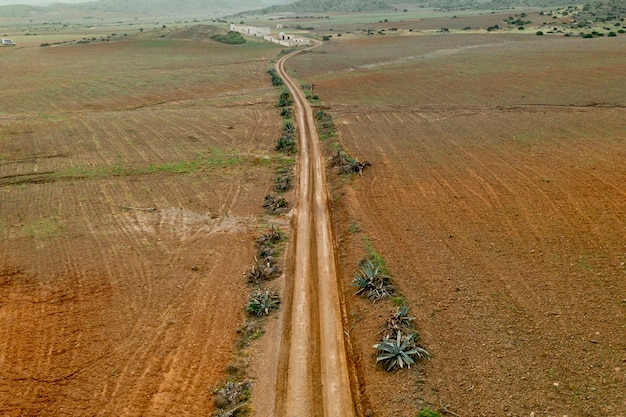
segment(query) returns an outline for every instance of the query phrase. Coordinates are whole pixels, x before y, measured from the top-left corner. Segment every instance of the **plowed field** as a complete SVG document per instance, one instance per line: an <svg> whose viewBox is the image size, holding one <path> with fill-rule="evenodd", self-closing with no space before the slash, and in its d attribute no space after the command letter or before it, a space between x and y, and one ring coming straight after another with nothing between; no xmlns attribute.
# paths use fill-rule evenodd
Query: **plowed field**
<svg viewBox="0 0 626 417"><path fill-rule="evenodd" d="M3 72L11 73L11 81L0 86L0 334L0 413L4 416L207 416L213 409L210 390L224 377L224 367L232 358L237 327L244 321L242 308L247 291L242 274L254 256L254 239L268 224L261 212L262 198L271 188L274 176L273 141L280 135L281 121L275 109L276 94L265 72L280 48L260 43L232 46L203 42L157 40L43 48L20 48L1 56Z"/></svg>
<svg viewBox="0 0 626 417"><path fill-rule="evenodd" d="M317 51L293 59L298 77L314 85L337 126L339 144L350 154L372 164L362 179L335 180L334 214L339 234L351 328L349 332L355 358L360 359L363 404L377 416L413 416L421 407L450 410L460 416L626 416L626 188L626 87L623 82L626 65L624 39L600 39L591 44L582 39L520 35L435 35L425 36L331 41ZM365 236L385 260L399 291L410 306L418 331L434 357L416 370L389 374L375 364L373 346L393 306L392 302L375 305L352 296L351 277L364 251Z"/></svg>

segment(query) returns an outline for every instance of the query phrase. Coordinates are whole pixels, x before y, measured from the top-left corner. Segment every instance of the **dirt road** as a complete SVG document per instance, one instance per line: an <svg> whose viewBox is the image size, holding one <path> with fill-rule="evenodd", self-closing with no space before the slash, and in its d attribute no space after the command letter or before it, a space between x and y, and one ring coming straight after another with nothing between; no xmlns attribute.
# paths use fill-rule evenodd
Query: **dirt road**
<svg viewBox="0 0 626 417"><path fill-rule="evenodd" d="M312 110L299 86L288 75L285 69L285 62L298 52L283 56L275 67L289 89L294 100L295 114L299 136L299 183L293 229L295 237L291 252L293 279L287 286L286 300L289 306L284 332L276 407L276 415L292 417L336 416L341 417L355 416L352 398L342 322L341 305L337 280L336 262L330 218L328 196L323 160L318 135Z"/></svg>

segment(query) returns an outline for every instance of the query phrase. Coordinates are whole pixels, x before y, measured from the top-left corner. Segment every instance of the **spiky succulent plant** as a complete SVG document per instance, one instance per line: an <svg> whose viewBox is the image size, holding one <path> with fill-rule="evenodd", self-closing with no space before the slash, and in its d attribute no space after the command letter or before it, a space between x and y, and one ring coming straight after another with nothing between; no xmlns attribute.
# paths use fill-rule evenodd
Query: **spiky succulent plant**
<svg viewBox="0 0 626 417"><path fill-rule="evenodd" d="M407 368L416 363L415 360L421 358L426 358L430 357L430 353L424 348L415 345L413 341L414 334L403 337L400 331L398 331L395 339L386 336L378 343L373 346L377 351L377 358L376 362L382 362L388 372L398 368L404 368L405 364Z"/></svg>

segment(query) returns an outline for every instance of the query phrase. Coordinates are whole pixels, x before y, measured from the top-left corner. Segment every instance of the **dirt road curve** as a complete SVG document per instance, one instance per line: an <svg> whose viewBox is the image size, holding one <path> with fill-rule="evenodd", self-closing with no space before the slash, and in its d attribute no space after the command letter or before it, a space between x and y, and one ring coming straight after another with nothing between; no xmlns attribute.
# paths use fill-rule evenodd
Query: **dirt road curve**
<svg viewBox="0 0 626 417"><path fill-rule="evenodd" d="M294 100L299 139L299 183L294 224L295 238L291 254L293 258L293 278L287 300L291 297L290 316L286 321L282 354L282 373L280 377L276 411L277 416L294 417L334 416L341 417L354 417L354 405L352 400L342 324L341 309L325 174L318 134L311 108L299 86L289 77L285 69L285 62L298 52L283 56L277 63L277 70L289 89Z"/></svg>

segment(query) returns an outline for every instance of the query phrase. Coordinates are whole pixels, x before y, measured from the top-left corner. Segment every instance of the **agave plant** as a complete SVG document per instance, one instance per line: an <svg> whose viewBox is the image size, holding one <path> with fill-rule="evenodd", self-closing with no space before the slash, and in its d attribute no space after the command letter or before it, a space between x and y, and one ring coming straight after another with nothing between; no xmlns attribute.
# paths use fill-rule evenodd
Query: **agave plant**
<svg viewBox="0 0 626 417"><path fill-rule="evenodd" d="M282 234L279 227L275 227L272 225L270 230L266 233L260 236L257 240L257 245L269 245L274 244L282 240ZM266 201L270 197L274 196L266 196Z"/></svg>
<svg viewBox="0 0 626 417"><path fill-rule="evenodd" d="M426 358L430 357L430 353L424 348L415 345L413 341L414 334L403 337L399 330L395 339L391 339L386 335L381 341L373 346L377 351L377 358L376 362L383 362L387 371L391 371L398 367L403 369L405 365L409 368L416 363L414 358Z"/></svg>
<svg viewBox="0 0 626 417"><path fill-rule="evenodd" d="M244 274L244 275L247 279L248 283L257 284L261 281L263 280L263 272L261 268L257 262L247 270Z"/></svg>
<svg viewBox="0 0 626 417"><path fill-rule="evenodd" d="M388 317L385 331L384 335L393 335L400 331L409 331L413 330L411 323L415 318L408 316L409 310L410 312L410 307L404 304L401 306L397 307L395 311Z"/></svg>
<svg viewBox="0 0 626 417"><path fill-rule="evenodd" d="M360 268L352 283L353 286L357 287L356 295L367 295L371 300L375 302L381 299L390 297L394 292L393 286L390 283L390 278L381 271L381 265L374 265L370 259L363 259L360 263Z"/></svg>
<svg viewBox="0 0 626 417"><path fill-rule="evenodd" d="M258 284L264 281L268 281L280 276L282 272L278 265L277 265L266 259L264 262L257 261L255 265L251 266L244 274L246 278L248 283L253 284Z"/></svg>
<svg viewBox="0 0 626 417"><path fill-rule="evenodd" d="M269 290L255 290L249 297L245 310L248 314L259 316L268 315L272 309L278 309L280 302L279 296L276 292Z"/></svg>

